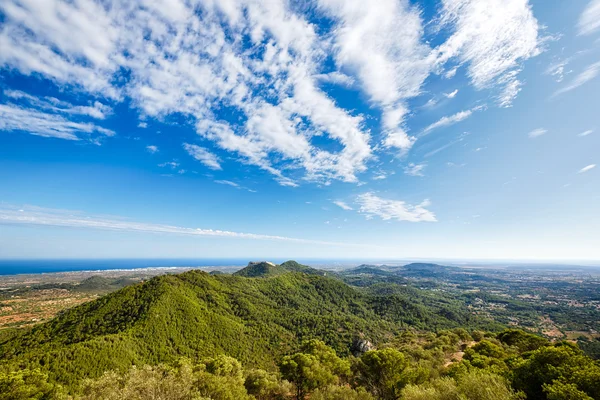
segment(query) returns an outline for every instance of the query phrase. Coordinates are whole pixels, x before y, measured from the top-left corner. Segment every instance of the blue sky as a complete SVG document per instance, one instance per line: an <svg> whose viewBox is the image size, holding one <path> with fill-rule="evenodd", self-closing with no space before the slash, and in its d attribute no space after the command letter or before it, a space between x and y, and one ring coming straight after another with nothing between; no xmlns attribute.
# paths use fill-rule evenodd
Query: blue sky
<svg viewBox="0 0 600 400"><path fill-rule="evenodd" d="M401 1L320 0L301 2L247 0L151 1L118 2L6 0L0 6L0 258L93 257L267 257L523 259L600 260L600 121L600 0L471 0Z"/></svg>

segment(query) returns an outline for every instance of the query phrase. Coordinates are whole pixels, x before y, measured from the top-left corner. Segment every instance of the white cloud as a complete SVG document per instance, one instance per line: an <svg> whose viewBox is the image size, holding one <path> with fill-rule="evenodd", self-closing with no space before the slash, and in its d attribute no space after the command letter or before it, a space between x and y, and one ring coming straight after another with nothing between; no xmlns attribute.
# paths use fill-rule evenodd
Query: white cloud
<svg viewBox="0 0 600 400"><path fill-rule="evenodd" d="M577 135L580 137L584 137L589 135L593 133L593 130L587 130Z"/></svg>
<svg viewBox="0 0 600 400"><path fill-rule="evenodd" d="M468 118L472 115L474 111L477 111L483 109L483 107L479 106L472 109L468 110L461 111L453 115L449 116L445 116L440 119L434 123L431 124L424 129L422 134L425 135L438 128L449 126L455 124L464 120Z"/></svg>
<svg viewBox="0 0 600 400"><path fill-rule="evenodd" d="M325 82L337 84L342 86L349 87L354 86L355 82L354 78L350 77L350 76L337 71L336 71L325 74L319 74L314 77L321 82Z"/></svg>
<svg viewBox="0 0 600 400"><path fill-rule="evenodd" d="M86 139L98 144L101 138L115 135L114 131L99 126L94 123L84 121L81 117L89 117L97 119L103 119L113 112L111 108L97 101L90 105L76 105L51 97L38 98L22 91L12 90L4 90L3 94L11 101L0 105L0 130L11 131L23 131L33 135L71 140L79 140Z"/></svg>
<svg viewBox="0 0 600 400"><path fill-rule="evenodd" d="M528 0L442 0L442 24L451 26L455 31L448 40L437 48L438 55L437 62L441 63L456 57L461 63L468 64L467 73L475 87L480 90L498 85L511 88L498 98L501 106L507 106L518 93L514 88L518 85L516 72L520 70L520 63L539 54L541 39L539 35L540 26L533 14Z"/></svg>
<svg viewBox="0 0 600 400"><path fill-rule="evenodd" d="M348 210L352 210L354 209L345 203L346 202L340 201L333 201L334 204L338 206L344 210L350 211Z"/></svg>
<svg viewBox="0 0 600 400"><path fill-rule="evenodd" d="M437 105L438 101L436 100L437 99L431 98L422 106L425 108L431 108Z"/></svg>
<svg viewBox="0 0 600 400"><path fill-rule="evenodd" d="M428 158L452 146L458 142L457 140L454 140L439 147L430 151L423 156L426 158Z"/></svg>
<svg viewBox="0 0 600 400"><path fill-rule="evenodd" d="M240 185L234 182L227 180L215 180L214 182L218 184L226 185L231 186L235 188L241 188Z"/></svg>
<svg viewBox="0 0 600 400"><path fill-rule="evenodd" d="M52 80L63 88L116 102L128 101L144 121L179 114L196 126L198 134L214 142L216 146L238 155L241 161L269 172L281 185L296 186L302 179L326 184L333 180L359 183L357 175L365 171L379 141L385 147L409 151L416 139L408 133L405 124L410 113L409 100L421 94L424 82L432 72L452 76L463 63L476 89L501 86L500 104L508 105L521 86L516 77L521 62L538 53L538 26L526 0L444 0L441 21L453 36L434 50L425 39L420 9L405 1L318 0L312 12L332 18L333 27L324 30L309 22L314 19L301 13L305 8L284 0L194 1L173 0L113 2L47 0L42 3L31 0L7 0L0 2L0 10L4 17L0 35L0 67ZM373 138L362 115L342 108L318 87L323 80L344 85L356 84L381 111L382 138ZM107 116L111 111L95 103L70 111L96 118ZM316 145L313 137L322 135L338 143L341 151ZM219 110L225 107L241 117L230 121L218 121ZM331 71L329 56L334 58L337 70ZM452 69L444 73L444 65L451 62Z"/></svg>
<svg viewBox="0 0 600 400"><path fill-rule="evenodd" d="M364 90L373 102L381 107L383 111L382 127L386 135L383 145L407 151L415 141L405 131L403 124L408 111L405 103L407 99L417 96L423 83L431 71L431 63L427 58L431 50L422 40L422 23L419 10L404 1L384 0L369 2L358 0L319 0L320 7L337 21L337 26L334 32L335 55L336 63L341 67L353 72L362 84Z"/></svg>
<svg viewBox="0 0 600 400"><path fill-rule="evenodd" d="M189 155L196 159L209 168L215 170L220 170L222 169L219 158L215 155L204 148L193 144L184 143L183 147Z"/></svg>
<svg viewBox="0 0 600 400"><path fill-rule="evenodd" d="M449 93L443 93L443 95L447 98L452 99L458 94L459 90L457 89Z"/></svg>
<svg viewBox="0 0 600 400"><path fill-rule="evenodd" d="M563 59L556 62L552 64L547 68L545 73L550 76L554 77L555 81L559 83L563 81L565 76L566 75L572 72L572 70L566 70L567 65L571 62L571 58L566 58L568 59Z"/></svg>
<svg viewBox="0 0 600 400"><path fill-rule="evenodd" d="M456 67L452 68L445 73L444 76L446 79L450 79L454 77L456 74L458 69L459 68Z"/></svg>
<svg viewBox="0 0 600 400"><path fill-rule="evenodd" d="M319 40L314 27L301 15L291 10L287 1L256 2L252 0L214 2L210 0L189 4L178 0L170 1L99 4L89 0L74 2L53 0L40 7L32 3L8 0L0 6L6 16L0 36L0 66L13 68L25 74L37 74L86 92L120 101L128 96L144 118L153 117L162 118L173 113L182 113L198 123L229 124L214 119L213 111L221 105L226 105L247 116L249 121L246 126L232 125L228 137L220 137L213 132L211 136L220 146L231 147L243 143L251 144L249 149L234 148L246 162L270 171L282 185L297 186L293 179L283 176L282 168L273 165L272 160L283 158L287 163L283 170L305 170L304 179L323 181L335 179L356 183L356 174L366 169L365 163L371 156L370 135L362 126L362 118L338 107L317 85L326 40ZM341 144L343 149L336 153L315 146L309 142L312 135L326 135ZM342 72L334 71L328 76L340 83L344 78ZM303 143L299 152L290 144L294 141ZM247 49L242 37L253 46Z"/></svg>
<svg viewBox="0 0 600 400"><path fill-rule="evenodd" d="M148 124L145 122L140 122L138 125L139 128L147 128Z"/></svg>
<svg viewBox="0 0 600 400"><path fill-rule="evenodd" d="M584 173L589 171L595 168L597 166L594 164L592 164L585 167L578 171L579 174Z"/></svg>
<svg viewBox="0 0 600 400"><path fill-rule="evenodd" d="M578 29L580 35L588 35L600 30L600 0L591 0L581 15L578 22Z"/></svg>
<svg viewBox="0 0 600 400"><path fill-rule="evenodd" d="M171 161L169 162L165 162L158 165L158 166L162 168L167 167L172 168L170 169L175 169L179 167L181 165L177 162L175 161Z"/></svg>
<svg viewBox="0 0 600 400"><path fill-rule="evenodd" d="M431 204L427 199L420 204L416 205L409 205L402 201L383 199L370 192L358 195L356 201L360 206L359 212L365 214L367 218L379 217L383 220L392 220L416 222L423 222L421 221L433 222L437 221L434 213L426 209Z"/></svg>
<svg viewBox="0 0 600 400"><path fill-rule="evenodd" d="M39 98L17 90L4 90L4 95L11 99L21 101L28 104L31 107L55 113L87 116L98 119L105 119L108 115L112 114L112 108L96 100L92 105L74 105L68 102L52 97L47 97Z"/></svg>
<svg viewBox="0 0 600 400"><path fill-rule="evenodd" d="M246 190L252 193L256 193L257 191L243 186L235 182L227 180L214 180L215 183L229 186L242 190Z"/></svg>
<svg viewBox="0 0 600 400"><path fill-rule="evenodd" d="M26 132L33 135L71 140L78 140L87 139L96 143L103 137L116 135L114 131L86 122L78 122L67 119L61 115L48 113L32 108L27 108L11 104L0 104L0 130L9 131L19 131Z"/></svg>
<svg viewBox="0 0 600 400"><path fill-rule="evenodd" d="M404 169L404 173L411 176L417 176L421 177L424 176L423 171L427 165L423 163L419 164L409 163Z"/></svg>
<svg viewBox="0 0 600 400"><path fill-rule="evenodd" d="M148 145L147 147L146 145L146 150L152 154L154 154L158 152L159 151L157 146L153 145Z"/></svg>
<svg viewBox="0 0 600 400"><path fill-rule="evenodd" d="M559 64L557 65L551 65L548 70L548 74L554 77L555 77L556 82L560 83L564 80L565 68L566 64Z"/></svg>
<svg viewBox="0 0 600 400"><path fill-rule="evenodd" d="M586 67L585 70L578 75L566 86L560 89L554 93L554 96L557 96L575 89L581 86L597 77L600 72L600 62L597 62Z"/></svg>
<svg viewBox="0 0 600 400"><path fill-rule="evenodd" d="M110 58L115 56L114 52L119 33L108 16L105 7L90 1L71 3L52 1L41 3L33 1L3 1L0 6L5 18L0 38L0 65L8 65L28 75L38 73L62 83L81 85L87 90L103 93L110 97L118 97L111 85L110 81L116 66Z"/></svg>
<svg viewBox="0 0 600 400"><path fill-rule="evenodd" d="M536 138L546 134L547 132L547 130L543 128L538 128L533 130L528 133L529 138Z"/></svg>
<svg viewBox="0 0 600 400"><path fill-rule="evenodd" d="M193 236L235 238L259 240L279 241L310 244L339 245L343 246L352 244L346 244L280 236L238 232L199 228L192 228L167 225L136 222L125 219L107 218L89 215L78 212L32 207L17 207L4 205L0 207L0 224L16 224L63 227L86 229L93 229L160 234L171 234Z"/></svg>
<svg viewBox="0 0 600 400"><path fill-rule="evenodd" d="M514 100L522 89L522 82L516 78L519 71L514 71L503 76L500 80L504 85L504 87L496 97L497 102L500 107L505 108L513 107L512 106Z"/></svg>

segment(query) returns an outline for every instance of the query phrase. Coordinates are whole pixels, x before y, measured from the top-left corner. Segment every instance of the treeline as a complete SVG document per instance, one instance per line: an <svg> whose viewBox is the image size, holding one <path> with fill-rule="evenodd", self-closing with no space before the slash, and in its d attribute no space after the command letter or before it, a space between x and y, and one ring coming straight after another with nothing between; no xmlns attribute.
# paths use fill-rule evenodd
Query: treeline
<svg viewBox="0 0 600 400"><path fill-rule="evenodd" d="M197 400L202 399L225 400L305 400L374 400L600 400L600 364L588 357L574 344L564 342L552 344L543 338L517 330L507 330L497 334L455 329L436 333L419 333L409 330L397 336L384 346L354 356L342 357L320 340L305 341L299 351L282 357L273 371L243 366L236 358L222 355L193 362L184 357L171 364L133 366L124 371L108 371L96 379L86 379L70 387L54 383L42 370L5 370L0 373L0 400L43 399L72 400L109 400L126 399Z"/></svg>

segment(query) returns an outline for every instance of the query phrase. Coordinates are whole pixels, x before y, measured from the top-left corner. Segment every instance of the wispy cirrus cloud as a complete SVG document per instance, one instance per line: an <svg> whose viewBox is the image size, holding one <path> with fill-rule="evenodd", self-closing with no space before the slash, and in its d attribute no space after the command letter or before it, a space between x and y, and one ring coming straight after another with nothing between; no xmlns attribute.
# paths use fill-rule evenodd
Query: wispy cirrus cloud
<svg viewBox="0 0 600 400"><path fill-rule="evenodd" d="M591 0L585 9L582 13L578 21L577 27L580 35L588 35L594 33L600 29L600 0Z"/></svg>
<svg viewBox="0 0 600 400"><path fill-rule="evenodd" d="M554 93L553 97L555 97L573 90L576 89L590 81L596 78L600 73L600 62L595 62L597 63L590 64L569 83L565 86Z"/></svg>
<svg viewBox="0 0 600 400"><path fill-rule="evenodd" d="M542 128L538 128L533 130L528 133L528 137L534 139L546 134L548 132L546 129Z"/></svg>
<svg viewBox="0 0 600 400"><path fill-rule="evenodd" d="M442 0L442 24L449 26L455 31L450 38L437 48L439 63L455 58L467 65L468 75L476 89L500 87L498 101L501 106L510 106L519 91L521 84L518 78L522 62L540 54L544 38L540 38L540 26L532 11L528 0Z"/></svg>
<svg viewBox="0 0 600 400"><path fill-rule="evenodd" d="M164 162L157 165L162 168L168 167L172 169L175 169L179 167L180 165L177 161L173 160L174 161Z"/></svg>
<svg viewBox="0 0 600 400"><path fill-rule="evenodd" d="M76 141L81 140L88 140L97 144L105 137L114 136L115 132L100 126L93 122L86 121L85 118L103 119L112 113L112 109L98 101L90 105L77 105L51 97L36 97L22 91L12 90L4 90L2 94L9 101L0 105L0 130L25 132L36 136L49 137Z"/></svg>
<svg viewBox="0 0 600 400"><path fill-rule="evenodd" d="M580 133L576 136L583 137L587 136L593 133L595 131L591 130L587 130L585 131Z"/></svg>
<svg viewBox="0 0 600 400"><path fill-rule="evenodd" d="M566 70L566 67L570 64L571 59L567 58L568 59L563 59L553 63L547 68L545 73L550 76L554 77L555 81L558 83L562 82L567 74L571 74L572 70Z"/></svg>
<svg viewBox="0 0 600 400"><path fill-rule="evenodd" d="M422 163L419 164L411 163L404 168L404 173L407 175L420 177L425 176L423 172L427 165L428 164Z"/></svg>
<svg viewBox="0 0 600 400"><path fill-rule="evenodd" d="M200 228L192 228L169 225L138 222L120 218L95 216L79 212L27 206L19 207L8 205L0 205L0 224L32 225L43 226L68 227L73 228L147 233L154 234L170 234L192 236L233 238L257 240L279 241L306 244L317 244L343 246L353 245L354 244L332 242L272 235L239 232Z"/></svg>
<svg viewBox="0 0 600 400"><path fill-rule="evenodd" d="M344 210L349 211L354 209L343 201L333 201L333 203Z"/></svg>
<svg viewBox="0 0 600 400"><path fill-rule="evenodd" d="M204 148L193 144L184 143L183 147L188 154L209 168L215 170L220 170L222 169L219 158Z"/></svg>
<svg viewBox="0 0 600 400"><path fill-rule="evenodd" d="M97 143L104 137L116 135L114 131L110 130L89 122L79 122L68 119L58 114L49 113L33 108L27 108L12 104L0 104L0 131L19 131L39 136L56 138L76 141L86 139Z"/></svg>
<svg viewBox="0 0 600 400"><path fill-rule="evenodd" d="M457 89L454 90L454 91L447 93L443 93L444 96L449 99L453 99L458 94L459 90Z"/></svg>
<svg viewBox="0 0 600 400"><path fill-rule="evenodd" d="M595 164L591 164L579 170L578 173L581 174L589 171L595 168L596 166Z"/></svg>
<svg viewBox="0 0 600 400"><path fill-rule="evenodd" d="M14 90L4 90L3 94L10 99L26 103L31 107L49 112L66 115L77 115L88 116L97 119L104 119L112 113L112 108L98 101L94 101L91 105L75 105L69 102L60 100L54 97L36 97L22 91Z"/></svg>
<svg viewBox="0 0 600 400"><path fill-rule="evenodd" d="M253 193L256 193L257 191L253 189L250 189L235 182L228 180L215 180L214 182L218 184L229 186L241 190L246 190Z"/></svg>
<svg viewBox="0 0 600 400"><path fill-rule="evenodd" d="M240 188L240 185L234 182L227 180L215 180L214 182L218 184L227 185L236 188Z"/></svg>
<svg viewBox="0 0 600 400"><path fill-rule="evenodd" d="M427 126L420 135L426 135L436 129L453 125L466 119L472 116L474 112L484 109L484 106L478 106L468 110L464 110L452 115L443 117L437 121Z"/></svg>
<svg viewBox="0 0 600 400"><path fill-rule="evenodd" d="M434 213L425 208L432 204L427 200L417 205L409 205L403 201L386 199L380 197L371 192L367 192L357 196L356 201L360 206L359 212L363 214L369 219L376 216L384 220L391 220L415 222L436 222L437 220Z"/></svg>

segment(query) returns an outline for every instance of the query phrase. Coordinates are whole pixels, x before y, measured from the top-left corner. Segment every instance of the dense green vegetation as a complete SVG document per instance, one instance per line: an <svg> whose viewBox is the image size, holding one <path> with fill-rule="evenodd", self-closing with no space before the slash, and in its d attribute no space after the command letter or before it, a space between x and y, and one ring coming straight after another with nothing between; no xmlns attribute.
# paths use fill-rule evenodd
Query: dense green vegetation
<svg viewBox="0 0 600 400"><path fill-rule="evenodd" d="M278 265L273 264L269 262L261 262L251 263L246 267L241 269L233 274L234 276L251 277L270 277L290 272L298 272L313 275L327 276L326 272L304 265L292 260L290 260Z"/></svg>
<svg viewBox="0 0 600 400"><path fill-rule="evenodd" d="M65 312L50 321L27 330L2 332L0 339L0 400L9 399L290 399L515 400L519 399L548 400L600 399L600 364L585 354L576 344L565 342L552 343L545 338L518 330L511 330L466 310L462 301L446 293L386 282L392 272L379 273L367 267L332 277L324 272L291 261L278 265L255 263L233 275L211 274L198 271L156 277L144 283L135 284ZM416 265L415 270L439 273L438 266ZM349 278L365 280L357 289L342 282ZM106 283L96 278L87 284L97 287ZM589 339L585 341L591 348L595 343Z"/></svg>
<svg viewBox="0 0 600 400"><path fill-rule="evenodd" d="M284 274L284 273L289 272L285 268L280 265L275 265L268 262L261 262L257 263L252 263L246 267L234 273L233 275L238 276L251 278L254 277L267 277Z"/></svg>
<svg viewBox="0 0 600 400"><path fill-rule="evenodd" d="M180 358L169 364L133 366L121 371L107 371L95 379L85 379L70 387L60 385L39 369L0 372L0 400L40 399L87 400L148 399L281 400L285 399L350 400L510 400L587 400L600 398L600 365L582 353L576 346L566 343L553 344L537 336L515 330L493 334L474 331L471 335L463 328L431 334L406 330L378 349L368 351L358 356L340 357L332 348L318 340L305 341L297 351L280 359L276 371L247 367L231 356L220 355L193 362L187 358Z"/></svg>
<svg viewBox="0 0 600 400"><path fill-rule="evenodd" d="M376 314L368 305L363 295L338 281L314 275L291 273L265 278L245 278L228 275L211 275L197 270L179 275L159 276L145 283L130 286L97 300L69 310L48 323L40 325L0 343L0 356L5 364L16 364L44 368L52 379L69 385L84 377L95 377L110 369L124 370L133 364L171 362L183 356L199 359L225 353L234 357L246 364L273 370L279 356L295 350L304 339L320 338L342 353L347 353L355 335L367 334L370 339L377 342L398 330L398 326Z"/></svg>

